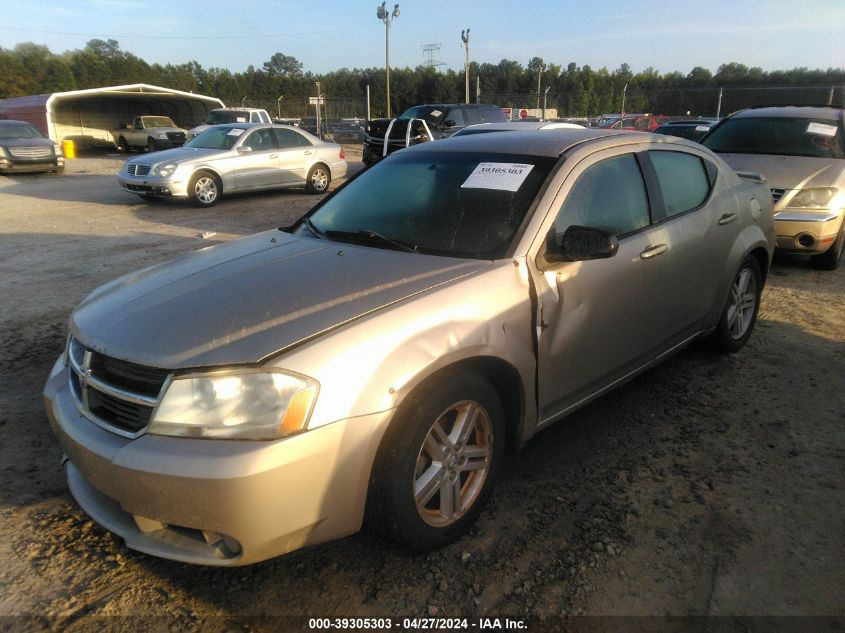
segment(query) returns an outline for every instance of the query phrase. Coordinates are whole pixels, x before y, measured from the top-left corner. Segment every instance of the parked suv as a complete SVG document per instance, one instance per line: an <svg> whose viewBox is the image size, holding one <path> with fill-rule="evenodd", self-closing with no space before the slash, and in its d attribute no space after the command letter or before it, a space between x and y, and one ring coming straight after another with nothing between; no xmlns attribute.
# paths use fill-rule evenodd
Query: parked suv
<svg viewBox="0 0 845 633"><path fill-rule="evenodd" d="M395 119L375 119L367 122L363 142L363 162L368 166L395 151L419 143L448 137L467 126L483 123L492 123L507 122L506 118L500 107L490 104L430 104L411 107Z"/></svg>
<svg viewBox="0 0 845 633"><path fill-rule="evenodd" d="M778 250L810 254L812 264L817 268L832 270L838 267L845 244L845 152L843 148L843 124L845 109L834 107L783 106L779 107L756 107L734 113L715 126L701 141L707 147L720 154L725 161L737 170L761 172L768 179L773 197Z"/></svg>
<svg viewBox="0 0 845 633"><path fill-rule="evenodd" d="M272 123L271 117L267 111L263 109L249 108L221 108L210 111L204 123L189 130L187 138L189 140L197 136L212 125L236 123L263 123L268 124Z"/></svg>

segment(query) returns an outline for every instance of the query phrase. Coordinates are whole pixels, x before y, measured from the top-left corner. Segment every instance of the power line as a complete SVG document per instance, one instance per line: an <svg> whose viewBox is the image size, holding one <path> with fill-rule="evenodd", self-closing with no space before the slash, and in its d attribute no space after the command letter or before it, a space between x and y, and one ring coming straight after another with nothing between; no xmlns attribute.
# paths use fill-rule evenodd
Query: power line
<svg viewBox="0 0 845 633"><path fill-rule="evenodd" d="M120 35L99 33L90 33L55 31L0 26L0 30L53 35L64 35L90 37L101 37L117 39L177 40L231 40L280 38L310 35L372 27L370 23L319 30L288 33L266 34L200 36L166 35L146 35L124 34Z"/></svg>

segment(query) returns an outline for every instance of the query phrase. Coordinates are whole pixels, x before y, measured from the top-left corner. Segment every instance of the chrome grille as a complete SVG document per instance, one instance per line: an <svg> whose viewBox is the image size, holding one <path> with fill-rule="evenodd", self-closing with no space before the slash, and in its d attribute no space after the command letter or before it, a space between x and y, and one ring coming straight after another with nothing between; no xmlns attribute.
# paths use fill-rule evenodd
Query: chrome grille
<svg viewBox="0 0 845 633"><path fill-rule="evenodd" d="M70 386L80 411L93 422L121 435L134 437L147 426L169 372L163 369L148 367L112 358L87 349L73 338L69 344Z"/></svg>
<svg viewBox="0 0 845 633"><path fill-rule="evenodd" d="M773 201L776 204L784 195L787 189L780 188L771 188L771 193Z"/></svg>
<svg viewBox="0 0 845 633"><path fill-rule="evenodd" d="M185 140L185 132L166 132L167 136L169 140L173 141L177 141L184 142Z"/></svg>
<svg viewBox="0 0 845 633"><path fill-rule="evenodd" d="M21 158L46 158L52 156L52 150L48 147L11 147L7 149L12 157Z"/></svg>
<svg viewBox="0 0 845 633"><path fill-rule="evenodd" d="M145 165L129 164L127 167L127 174L134 176L144 176L149 174L150 170L150 166Z"/></svg>

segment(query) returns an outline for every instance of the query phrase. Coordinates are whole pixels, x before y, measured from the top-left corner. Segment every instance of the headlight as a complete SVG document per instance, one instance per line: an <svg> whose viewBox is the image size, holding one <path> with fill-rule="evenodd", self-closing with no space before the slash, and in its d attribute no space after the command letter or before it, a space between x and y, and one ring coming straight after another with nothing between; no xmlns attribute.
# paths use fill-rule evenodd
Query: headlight
<svg viewBox="0 0 845 633"><path fill-rule="evenodd" d="M54 144L54 150L55 156L59 157L63 157L63 151L62 146L58 144Z"/></svg>
<svg viewBox="0 0 845 633"><path fill-rule="evenodd" d="M157 138L161 140L166 140L169 138L168 137L167 133L163 132L161 132L157 134Z"/></svg>
<svg viewBox="0 0 845 633"><path fill-rule="evenodd" d="M187 437L263 440L275 439L304 430L316 400L318 385L312 379L277 370L245 370L173 378L155 412L148 432L152 434Z"/></svg>
<svg viewBox="0 0 845 633"><path fill-rule="evenodd" d="M6 153L3 147L0 147L0 158L4 158L6 157Z"/></svg>
<svg viewBox="0 0 845 633"><path fill-rule="evenodd" d="M805 208L809 207L822 208L826 208L834 197L838 192L837 188L829 187L831 188L812 188L799 191L789 202L787 206Z"/></svg>
<svg viewBox="0 0 845 633"><path fill-rule="evenodd" d="M163 177L167 177L174 173L178 165L174 163L170 163L162 166L157 166L152 170L154 175Z"/></svg>

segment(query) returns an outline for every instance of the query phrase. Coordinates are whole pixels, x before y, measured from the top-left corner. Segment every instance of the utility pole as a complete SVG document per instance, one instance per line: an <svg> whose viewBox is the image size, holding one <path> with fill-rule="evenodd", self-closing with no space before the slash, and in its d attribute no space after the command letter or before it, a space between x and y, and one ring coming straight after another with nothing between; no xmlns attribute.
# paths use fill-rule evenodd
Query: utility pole
<svg viewBox="0 0 845 633"><path fill-rule="evenodd" d="M720 117L720 113L723 93L723 89L721 86L719 89L717 107L716 112L716 116L717 120Z"/></svg>
<svg viewBox="0 0 845 633"><path fill-rule="evenodd" d="M377 7L377 18L384 22L386 28L385 32L386 70L386 106L387 118L391 117L390 94L390 73L389 50L389 32L392 20L400 15L399 4L395 4L392 12L388 12L386 8L386 1Z"/></svg>
<svg viewBox="0 0 845 633"><path fill-rule="evenodd" d="M277 104L278 118L281 119L281 114L280 103L284 96L285 95L280 95L277 100Z"/></svg>
<svg viewBox="0 0 845 633"><path fill-rule="evenodd" d="M536 108L539 109L540 107L540 96L541 84L542 70L542 66L538 69L537 92L537 99Z"/></svg>
<svg viewBox="0 0 845 633"><path fill-rule="evenodd" d="M368 83L366 86L366 120L370 120L371 117L370 112L370 86Z"/></svg>
<svg viewBox="0 0 845 633"><path fill-rule="evenodd" d="M476 103L480 103L480 76L476 76Z"/></svg>
<svg viewBox="0 0 845 633"><path fill-rule="evenodd" d="M466 56L465 67L465 103L469 104L470 100L469 78L470 66L470 50L469 46L470 36L470 29L468 28L462 32L461 35L462 44L465 49Z"/></svg>
<svg viewBox="0 0 845 633"><path fill-rule="evenodd" d="M321 99L320 82L315 82L317 90L316 118L316 122L317 128L318 136L322 141L322 129L321 122L320 103Z"/></svg>
<svg viewBox="0 0 845 633"><path fill-rule="evenodd" d="M543 100L542 115L541 119L542 121L546 121L546 111L547 99L547 95L551 87L552 86L547 86L543 94Z"/></svg>
<svg viewBox="0 0 845 633"><path fill-rule="evenodd" d="M620 117L620 130L622 124L621 122L624 118L625 112L625 102L626 96L627 84L626 82L623 88L622 100Z"/></svg>

